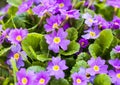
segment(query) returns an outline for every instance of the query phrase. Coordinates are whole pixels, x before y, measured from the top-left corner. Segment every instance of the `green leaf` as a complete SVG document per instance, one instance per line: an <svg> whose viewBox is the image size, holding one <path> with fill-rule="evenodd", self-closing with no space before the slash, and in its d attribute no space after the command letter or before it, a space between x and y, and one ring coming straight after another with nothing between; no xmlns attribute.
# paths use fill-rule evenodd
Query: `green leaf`
<svg viewBox="0 0 120 85"><path fill-rule="evenodd" d="M71 40L72 41L77 40L78 36L78 33L76 29L74 28L70 28L66 30L68 33L67 39Z"/></svg>
<svg viewBox="0 0 120 85"><path fill-rule="evenodd" d="M61 50L60 53L60 54L64 55L68 56L66 55L70 55L74 54L79 51L80 47L80 46L77 42L73 41L71 41L69 45L67 50L65 51Z"/></svg>
<svg viewBox="0 0 120 85"><path fill-rule="evenodd" d="M8 3L13 6L18 7L22 2L22 0L7 0Z"/></svg>
<svg viewBox="0 0 120 85"><path fill-rule="evenodd" d="M60 80L53 79L50 83L50 85L70 85L68 81L65 79L58 79Z"/></svg>
<svg viewBox="0 0 120 85"><path fill-rule="evenodd" d="M40 42L40 48L41 52L47 53L48 51L48 44L47 44L45 39L44 36L43 36Z"/></svg>
<svg viewBox="0 0 120 85"><path fill-rule="evenodd" d="M97 56L101 55L102 52L101 47L97 44L91 44L88 49L89 49L89 51L92 57L96 58Z"/></svg>
<svg viewBox="0 0 120 85"><path fill-rule="evenodd" d="M41 55L37 55L37 59L42 62L46 61L51 60L50 57L49 59L47 54L39 54Z"/></svg>
<svg viewBox="0 0 120 85"><path fill-rule="evenodd" d="M4 48L0 50L0 57L7 54L7 53L10 49L10 47L6 48Z"/></svg>
<svg viewBox="0 0 120 85"><path fill-rule="evenodd" d="M111 81L109 76L105 74L100 74L96 76L94 80L94 85L111 85Z"/></svg>
<svg viewBox="0 0 120 85"><path fill-rule="evenodd" d="M84 52L80 53L77 57L77 60L75 61L84 60L86 61L90 59L90 55L88 53Z"/></svg>
<svg viewBox="0 0 120 85"><path fill-rule="evenodd" d="M81 66L82 67L87 68L88 66L87 62L84 61L84 60L80 60L77 62L76 63L72 68L70 72L71 72L72 75L74 72L78 72Z"/></svg>
<svg viewBox="0 0 120 85"><path fill-rule="evenodd" d="M26 13L25 13L15 16L13 20L15 24L17 27L18 28L22 27L23 28L27 27L26 26L26 23L29 23L28 19L27 21L28 14Z"/></svg>
<svg viewBox="0 0 120 85"><path fill-rule="evenodd" d="M27 37L22 41L22 47L23 49L27 54L30 58L36 59L37 57L36 53L35 52L40 50L39 47L40 39L41 39L43 35L42 34L34 33L29 33Z"/></svg>
<svg viewBox="0 0 120 85"><path fill-rule="evenodd" d="M18 8L13 6L11 6L8 10L8 15L11 16L15 16L15 15L18 10Z"/></svg>
<svg viewBox="0 0 120 85"><path fill-rule="evenodd" d="M113 51L111 51L110 54L111 59L113 59L120 58L120 53L116 53Z"/></svg>
<svg viewBox="0 0 120 85"><path fill-rule="evenodd" d="M103 51L107 48L109 48L112 42L114 37L113 36L112 31L109 29L105 29L107 30L103 30L100 34L100 37L97 39L96 39L95 43L99 44L101 47L102 49L103 47Z"/></svg>
<svg viewBox="0 0 120 85"><path fill-rule="evenodd" d="M27 72L32 71L37 72L35 73L42 71L46 70L45 69L44 67L38 66L29 66L31 67L27 68Z"/></svg>

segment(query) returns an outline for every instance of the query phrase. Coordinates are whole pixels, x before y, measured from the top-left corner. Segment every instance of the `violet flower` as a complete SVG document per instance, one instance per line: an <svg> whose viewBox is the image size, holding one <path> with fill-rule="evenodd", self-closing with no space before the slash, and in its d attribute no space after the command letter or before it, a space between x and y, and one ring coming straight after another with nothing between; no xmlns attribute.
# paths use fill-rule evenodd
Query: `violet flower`
<svg viewBox="0 0 120 85"><path fill-rule="evenodd" d="M60 10L61 14L61 15L66 16L66 21L68 18L72 18L79 19L80 15L80 14L79 10L74 9L72 10L67 11L65 10Z"/></svg>
<svg viewBox="0 0 120 85"><path fill-rule="evenodd" d="M120 53L120 45L117 45L117 47L116 45L114 49L113 47L113 51L116 53Z"/></svg>
<svg viewBox="0 0 120 85"><path fill-rule="evenodd" d="M107 0L107 4L114 7L120 8L120 0Z"/></svg>
<svg viewBox="0 0 120 85"><path fill-rule="evenodd" d="M34 15L35 14L39 16L37 17L43 17L44 14L48 12L49 13L53 13L51 14L56 13L54 11L56 8L57 7L56 2L55 0L42 0L40 5L37 6L33 8Z"/></svg>
<svg viewBox="0 0 120 85"><path fill-rule="evenodd" d="M65 70L69 67L66 66L66 64L65 60L61 60L61 58L59 57L54 58L56 57L52 57L52 61L48 63L48 65L47 69L49 73L51 76L55 76L56 79L63 78L64 78L65 74L64 74L63 70Z"/></svg>
<svg viewBox="0 0 120 85"><path fill-rule="evenodd" d="M93 15L88 14L90 13L84 13L86 14L83 14L82 18L86 19L85 20L85 24L86 24L90 27L96 22L92 16Z"/></svg>
<svg viewBox="0 0 120 85"><path fill-rule="evenodd" d="M119 71L115 71L111 70L109 71L109 75L111 78L111 82L115 84L113 85L120 85L120 69Z"/></svg>
<svg viewBox="0 0 120 85"><path fill-rule="evenodd" d="M104 18L103 19L101 15L98 15L93 18L96 20L95 25L98 25L100 27L98 28L107 29L109 28L109 24Z"/></svg>
<svg viewBox="0 0 120 85"><path fill-rule="evenodd" d="M34 72L31 71L27 72L26 73L26 69L22 68L16 73L17 78L17 82L18 80L17 85L33 85L34 75L35 77Z"/></svg>
<svg viewBox="0 0 120 85"><path fill-rule="evenodd" d="M70 44L70 40L68 40L66 39L67 35L67 32L64 32L64 31L61 27L58 31L58 32L55 31L50 34L45 35L46 42L49 44L49 48L48 46L49 50L55 51L53 52L58 53L60 49L60 46L63 50L67 50L68 45Z"/></svg>
<svg viewBox="0 0 120 85"><path fill-rule="evenodd" d="M37 85L47 85L50 79L49 73L47 72L42 71L38 73L37 72L35 79L34 80L34 84Z"/></svg>
<svg viewBox="0 0 120 85"><path fill-rule="evenodd" d="M21 29L23 28L19 29L13 29L10 31L8 40L11 41L12 44L17 44L21 43L22 40L27 36L28 32L26 29Z"/></svg>
<svg viewBox="0 0 120 85"><path fill-rule="evenodd" d="M29 10L33 3L33 0L29 0L27 1L22 3L18 8L19 8L17 14L20 14L25 12Z"/></svg>
<svg viewBox="0 0 120 85"><path fill-rule="evenodd" d="M120 29L120 18L116 16L115 16L111 23L110 24L112 29Z"/></svg>
<svg viewBox="0 0 120 85"><path fill-rule="evenodd" d="M82 37L79 41L79 43L82 48L86 48L89 44L88 40L83 38Z"/></svg>
<svg viewBox="0 0 120 85"><path fill-rule="evenodd" d="M95 27L94 29L92 28L90 28L87 30L83 32L87 34L83 35L82 34L82 38L87 39L95 39L99 37L99 34L100 30L97 30L99 29Z"/></svg>
<svg viewBox="0 0 120 85"><path fill-rule="evenodd" d="M102 60L99 56L97 59L91 58L88 62L88 63L90 66L91 67L87 69L86 72L93 76L97 74L106 74L107 73L107 69L108 67L109 66L105 65L105 60Z"/></svg>
<svg viewBox="0 0 120 85"><path fill-rule="evenodd" d="M59 15L55 16L51 16L50 18L46 19L47 23L47 24L44 25L44 27L47 33L48 32L56 30L54 29L59 29L60 26L62 22L62 17Z"/></svg>
<svg viewBox="0 0 120 85"><path fill-rule="evenodd" d="M16 62L17 67L19 68L24 66L24 64L23 60L26 60L27 58L27 54L23 51L21 51L21 47L18 43L17 45L12 45L11 47L11 51L9 55L8 56L7 64L10 65L11 65L10 60L12 58L14 58Z"/></svg>
<svg viewBox="0 0 120 85"><path fill-rule="evenodd" d="M120 70L120 60L116 58L117 59L111 60L109 60L109 64L113 66L116 70Z"/></svg>
<svg viewBox="0 0 120 85"><path fill-rule="evenodd" d="M85 75L79 73L75 73L71 75L71 76L73 80L73 85L87 85L87 80Z"/></svg>

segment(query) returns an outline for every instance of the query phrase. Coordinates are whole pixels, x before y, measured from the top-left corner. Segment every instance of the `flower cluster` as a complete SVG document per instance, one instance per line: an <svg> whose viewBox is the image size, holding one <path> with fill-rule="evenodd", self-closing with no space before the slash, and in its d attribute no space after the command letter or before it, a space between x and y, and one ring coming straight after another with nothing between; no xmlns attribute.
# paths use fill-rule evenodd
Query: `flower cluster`
<svg viewBox="0 0 120 85"><path fill-rule="evenodd" d="M61 58L59 57L54 58L56 57L52 57L52 61L48 63L48 66L46 71L41 71L37 73L36 73L32 71L27 71L23 68L19 69L21 70L17 72L17 81L18 79L17 85L34 85L32 84L41 85L47 85L50 79L50 76L55 76L56 79L63 78L64 78L65 74L64 74L63 70L65 70L69 67L66 66L66 64L65 60L61 60Z"/></svg>

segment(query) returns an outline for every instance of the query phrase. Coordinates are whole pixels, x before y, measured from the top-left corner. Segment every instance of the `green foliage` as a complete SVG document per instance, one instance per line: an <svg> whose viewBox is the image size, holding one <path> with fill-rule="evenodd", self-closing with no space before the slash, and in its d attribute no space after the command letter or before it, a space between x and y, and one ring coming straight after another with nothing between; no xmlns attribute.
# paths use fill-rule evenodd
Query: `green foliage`
<svg viewBox="0 0 120 85"><path fill-rule="evenodd" d="M89 51L92 57L96 58L97 56L101 55L102 51L100 46L97 44L91 44L89 47Z"/></svg>
<svg viewBox="0 0 120 85"><path fill-rule="evenodd" d="M75 61L84 60L86 61L90 59L90 55L88 53L84 52L80 53L77 57L77 60Z"/></svg>
<svg viewBox="0 0 120 85"><path fill-rule="evenodd" d="M53 79L50 83L50 85L70 85L68 81L65 79L58 79L60 80Z"/></svg>
<svg viewBox="0 0 120 85"><path fill-rule="evenodd" d="M114 37L111 30L110 29L106 29L106 30L101 31L99 38L96 39L93 45L92 43L89 47L90 54L94 57L101 56L106 56L104 55L109 56L110 54L110 52L113 46L114 47L117 43L116 38Z"/></svg>
<svg viewBox="0 0 120 85"><path fill-rule="evenodd" d="M34 52L40 51L39 46L40 48L39 44L41 39L43 35L42 34L34 33L29 33L27 37L22 41L22 47L23 49L27 54L30 58L36 59L37 57L36 53Z"/></svg>
<svg viewBox="0 0 120 85"><path fill-rule="evenodd" d="M113 18L114 12L114 8L110 6L106 6L106 4L104 3L99 3L95 4L96 9L96 13L101 14L106 20L111 21Z"/></svg>
<svg viewBox="0 0 120 85"><path fill-rule="evenodd" d="M70 28L66 30L68 33L67 39L71 40L72 41L77 40L78 36L78 33L76 29L74 28Z"/></svg>
<svg viewBox="0 0 120 85"><path fill-rule="evenodd" d="M94 80L94 85L111 85L111 81L109 76L105 74L100 74L96 76Z"/></svg>
<svg viewBox="0 0 120 85"><path fill-rule="evenodd" d="M26 26L28 22L29 24L28 18L27 20L28 14L26 13L22 13L24 14L16 15L13 20L15 24L17 27L18 28L23 27L21 28L26 28L28 26Z"/></svg>
<svg viewBox="0 0 120 85"><path fill-rule="evenodd" d="M52 59L47 57L49 56L48 55L44 53L44 54L37 55L37 59L42 62L47 61Z"/></svg>
<svg viewBox="0 0 120 85"><path fill-rule="evenodd" d="M15 16L15 15L18 10L18 8L13 6L11 6L8 10L8 15L11 16Z"/></svg>
<svg viewBox="0 0 120 85"><path fill-rule="evenodd" d="M72 75L74 72L78 72L81 66L82 67L87 68L88 66L87 62L84 61L84 60L80 60L76 62L76 63L72 68L70 72L71 72Z"/></svg>
<svg viewBox="0 0 120 85"><path fill-rule="evenodd" d="M48 44L46 43L46 39L43 37L45 36L43 36L40 41L40 48L41 52L46 53L48 52Z"/></svg>
<svg viewBox="0 0 120 85"><path fill-rule="evenodd" d="M6 48L4 48L0 49L0 57L1 57L7 54L7 53L10 49L10 47Z"/></svg>
<svg viewBox="0 0 120 85"><path fill-rule="evenodd" d="M75 54L75 53L79 51L80 47L80 46L77 42L73 41L71 41L71 43L69 45L67 50L65 51L61 50L60 53L60 54L68 56L69 55Z"/></svg>
<svg viewBox="0 0 120 85"><path fill-rule="evenodd" d="M111 51L110 54L111 59L119 58L120 60L120 53L116 53L113 51Z"/></svg>
<svg viewBox="0 0 120 85"><path fill-rule="evenodd" d="M38 73L36 72L44 71L46 69L44 67L38 66L31 66L27 68L27 72L32 71Z"/></svg>
<svg viewBox="0 0 120 85"><path fill-rule="evenodd" d="M8 3L13 6L18 7L22 2L22 0L7 0Z"/></svg>

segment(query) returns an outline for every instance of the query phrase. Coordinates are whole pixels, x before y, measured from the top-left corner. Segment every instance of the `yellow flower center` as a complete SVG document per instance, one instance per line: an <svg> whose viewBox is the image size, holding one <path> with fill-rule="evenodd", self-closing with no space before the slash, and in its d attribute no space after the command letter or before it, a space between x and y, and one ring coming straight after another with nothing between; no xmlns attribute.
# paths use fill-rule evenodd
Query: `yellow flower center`
<svg viewBox="0 0 120 85"><path fill-rule="evenodd" d="M64 7L64 3L60 3L59 6L59 8L63 8Z"/></svg>
<svg viewBox="0 0 120 85"><path fill-rule="evenodd" d="M99 71L99 69L100 71L99 66L96 65L93 67L94 71Z"/></svg>
<svg viewBox="0 0 120 85"><path fill-rule="evenodd" d="M92 23L93 21L94 20L90 18L89 21L90 22Z"/></svg>
<svg viewBox="0 0 120 85"><path fill-rule="evenodd" d="M54 67L53 65L53 70L56 71L57 71L61 68L57 65L55 65Z"/></svg>
<svg viewBox="0 0 120 85"><path fill-rule="evenodd" d="M14 55L14 59L17 60L18 60L20 56L19 53L15 53Z"/></svg>
<svg viewBox="0 0 120 85"><path fill-rule="evenodd" d="M90 36L94 37L95 36L96 36L95 32L90 32Z"/></svg>
<svg viewBox="0 0 120 85"><path fill-rule="evenodd" d="M28 81L27 78L22 78L22 84L26 85Z"/></svg>
<svg viewBox="0 0 120 85"><path fill-rule="evenodd" d="M79 85L81 83L81 79L78 78L76 81Z"/></svg>
<svg viewBox="0 0 120 85"><path fill-rule="evenodd" d="M55 37L53 41L54 41L54 43L58 44L59 42L60 44L61 40L59 37Z"/></svg>
<svg viewBox="0 0 120 85"><path fill-rule="evenodd" d="M115 76L118 76L116 77L120 79L120 73L119 73Z"/></svg>
<svg viewBox="0 0 120 85"><path fill-rule="evenodd" d="M39 81L40 84L44 84L45 83L45 79L41 78Z"/></svg>
<svg viewBox="0 0 120 85"><path fill-rule="evenodd" d="M82 47L85 43L83 42L81 42Z"/></svg>
<svg viewBox="0 0 120 85"><path fill-rule="evenodd" d="M69 18L68 14L67 16L66 14L66 20L70 19Z"/></svg>
<svg viewBox="0 0 120 85"><path fill-rule="evenodd" d="M19 34L16 38L17 41L22 41L22 38Z"/></svg>
<svg viewBox="0 0 120 85"><path fill-rule="evenodd" d="M54 29L58 29L59 28L57 23L54 23L53 26Z"/></svg>

